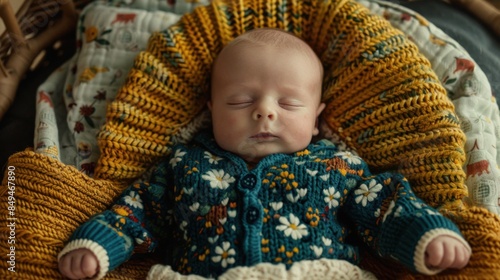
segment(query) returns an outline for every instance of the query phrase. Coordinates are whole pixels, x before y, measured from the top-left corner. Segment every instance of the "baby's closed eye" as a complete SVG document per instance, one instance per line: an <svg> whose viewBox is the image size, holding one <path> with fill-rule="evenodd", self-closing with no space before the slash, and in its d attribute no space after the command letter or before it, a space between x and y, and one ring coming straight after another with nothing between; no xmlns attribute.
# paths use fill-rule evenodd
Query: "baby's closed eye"
<svg viewBox="0 0 500 280"><path fill-rule="evenodd" d="M283 99L285 100L280 100L279 103L280 107L287 109L291 109L300 108L305 106L303 102L297 99Z"/></svg>

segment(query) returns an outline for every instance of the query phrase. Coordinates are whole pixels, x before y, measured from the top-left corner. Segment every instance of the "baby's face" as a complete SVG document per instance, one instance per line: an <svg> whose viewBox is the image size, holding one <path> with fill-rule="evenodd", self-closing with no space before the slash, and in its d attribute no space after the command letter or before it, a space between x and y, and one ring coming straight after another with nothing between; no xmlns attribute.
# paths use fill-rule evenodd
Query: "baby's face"
<svg viewBox="0 0 500 280"><path fill-rule="evenodd" d="M276 153L291 153L304 149L310 143L312 136L318 134L317 119L325 105L320 103L321 89L321 73L318 63L301 51L290 49L280 49L272 46L251 44L246 46L234 46L220 57L212 77L212 83L211 100L208 105L212 113L213 129L216 142L224 149L232 152L240 156L248 162L256 162L268 155Z"/></svg>

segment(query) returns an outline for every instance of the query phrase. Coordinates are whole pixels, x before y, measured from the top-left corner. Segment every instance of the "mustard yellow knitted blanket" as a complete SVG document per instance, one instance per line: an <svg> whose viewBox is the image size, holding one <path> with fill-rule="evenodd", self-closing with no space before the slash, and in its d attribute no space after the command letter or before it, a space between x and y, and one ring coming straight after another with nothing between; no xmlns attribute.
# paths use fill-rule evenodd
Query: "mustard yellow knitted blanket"
<svg viewBox="0 0 500 280"><path fill-rule="evenodd" d="M40 279L58 278L56 256L71 232L91 215L105 208L124 186L141 175L156 162L170 153L170 148L180 130L190 124L205 107L212 62L223 46L239 35L251 29L262 27L280 28L296 34L310 44L322 61L325 69L323 101L328 105L321 117L332 131L337 133L369 163L373 171L397 170L408 178L416 194L456 222L473 249L472 259L464 270L446 272L431 279L494 279L500 277L500 219L486 210L465 204L467 189L464 183L464 134L460 129L453 105L448 99L429 62L407 38L383 19L373 15L364 7L351 0L275 0L213 1L210 6L198 8L166 31L154 34L150 39L148 49L138 55L126 83L108 108L107 120L98 137L101 154L94 180L54 161L28 151L14 155L8 162L16 171L16 247L15 255L17 274L8 274L10 245L4 241L12 231L2 226L0 278L30 276ZM366 254L362 266L382 279L418 279L423 278ZM131 262L109 277L121 280L146 275L148 267ZM10 182L7 175L2 185L0 216L2 223L7 223L9 218L7 187Z"/></svg>

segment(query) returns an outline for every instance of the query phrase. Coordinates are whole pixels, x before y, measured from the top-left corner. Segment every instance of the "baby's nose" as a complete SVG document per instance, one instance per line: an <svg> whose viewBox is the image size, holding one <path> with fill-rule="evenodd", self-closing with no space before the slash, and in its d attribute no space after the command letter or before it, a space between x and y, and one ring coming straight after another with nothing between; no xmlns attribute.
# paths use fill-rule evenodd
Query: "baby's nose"
<svg viewBox="0 0 500 280"><path fill-rule="evenodd" d="M258 109L253 112L253 116L254 120L260 120L266 118L270 120L274 120L275 118L275 113L271 110L261 108L259 109Z"/></svg>

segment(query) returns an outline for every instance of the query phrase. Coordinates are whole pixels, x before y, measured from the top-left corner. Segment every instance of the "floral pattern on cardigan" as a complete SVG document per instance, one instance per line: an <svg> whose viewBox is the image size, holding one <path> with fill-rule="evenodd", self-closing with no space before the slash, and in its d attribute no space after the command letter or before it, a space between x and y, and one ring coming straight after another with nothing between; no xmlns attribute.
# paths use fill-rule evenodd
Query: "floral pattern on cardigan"
<svg viewBox="0 0 500 280"><path fill-rule="evenodd" d="M455 225L414 195L407 181L402 175L394 173L372 174L362 159L348 152L339 152L331 142L324 140L311 144L304 150L291 154L273 154L263 159L252 169L239 157L218 147L210 134L200 134L192 144L174 146L170 157L160 164L149 182L134 184L127 189L110 210L96 216L76 230L71 240L86 239L96 242L108 251L123 250L126 254L108 254L111 270L128 259L133 252L146 252L155 250L159 241L166 238L165 249L172 260L171 264L174 269L184 274L197 274L212 278L235 266L251 266L262 262L283 263L288 267L296 261L324 258L343 259L355 264L359 262L358 246L350 237L357 236L380 255L398 260L415 271L414 253L421 238L430 231L440 227L460 234Z"/></svg>

